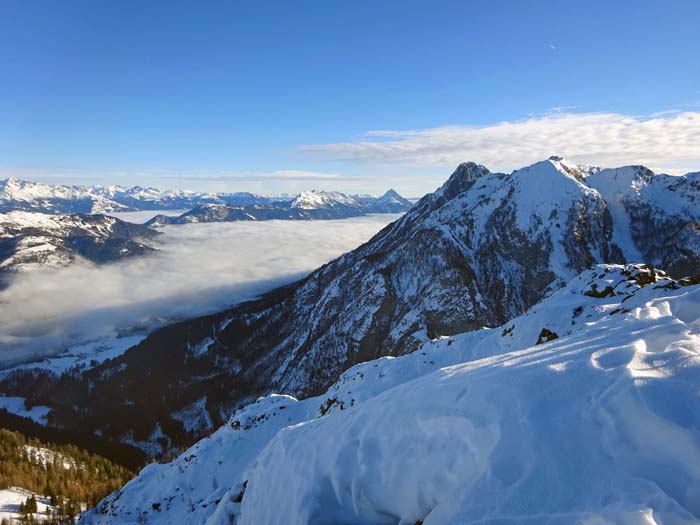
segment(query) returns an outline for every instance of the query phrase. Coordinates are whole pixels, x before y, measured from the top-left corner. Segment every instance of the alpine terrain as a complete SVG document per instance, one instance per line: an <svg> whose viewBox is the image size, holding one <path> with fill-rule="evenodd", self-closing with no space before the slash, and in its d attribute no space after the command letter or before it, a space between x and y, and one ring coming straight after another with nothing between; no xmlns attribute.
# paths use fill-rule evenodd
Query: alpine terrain
<svg viewBox="0 0 700 525"><path fill-rule="evenodd" d="M18 370L4 375L0 384L5 394L28 399L28 404L47 407L46 424L98 435L107 440L135 445L154 457L167 457L229 420L231 413L272 392L300 398L322 395L347 369L359 363L415 352L438 339L469 332L469 342L486 328L503 326L549 296L566 297L560 289L596 264L644 263L667 272L669 284L697 272L700 253L700 173L681 176L658 175L641 166L606 169L579 166L554 157L508 174L492 172L474 163L462 163L442 187L420 200L407 213L362 246L321 267L302 280L226 311L159 329L122 355L93 366L58 374L38 368ZM581 300L618 300L617 283L594 282ZM518 339L521 349L553 337L540 320L535 336ZM568 316L565 322L583 331L589 321ZM417 502L431 502L432 496L415 494ZM318 490L335 491L331 482ZM561 337L561 327L548 330ZM511 472L517 480L524 471Z"/></svg>
<svg viewBox="0 0 700 525"><path fill-rule="evenodd" d="M353 366L322 395L301 400L288 395L268 395L235 412L223 427L168 464L151 464L121 490L108 497L80 519L82 524L191 523L215 525L393 524L460 525L468 523L615 524L695 524L700 518L700 450L698 446L700 414L695 408L700 377L700 288L698 280L675 280L647 265L596 265L506 325L427 341L417 351L399 358L389 357Z"/></svg>

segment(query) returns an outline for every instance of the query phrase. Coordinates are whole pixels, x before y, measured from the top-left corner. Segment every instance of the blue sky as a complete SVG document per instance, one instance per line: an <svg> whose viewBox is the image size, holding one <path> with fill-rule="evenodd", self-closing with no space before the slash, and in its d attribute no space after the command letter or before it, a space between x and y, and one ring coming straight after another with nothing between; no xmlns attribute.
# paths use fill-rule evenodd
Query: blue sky
<svg viewBox="0 0 700 525"><path fill-rule="evenodd" d="M143 184L206 190L293 191L315 187L378 192L392 186L411 196L433 190L459 160L475 160L495 169L511 169L553 153L592 163L643 163L673 172L700 168L700 1L657 2L431 1L205 2L4 0L0 7L0 174L54 182Z"/></svg>

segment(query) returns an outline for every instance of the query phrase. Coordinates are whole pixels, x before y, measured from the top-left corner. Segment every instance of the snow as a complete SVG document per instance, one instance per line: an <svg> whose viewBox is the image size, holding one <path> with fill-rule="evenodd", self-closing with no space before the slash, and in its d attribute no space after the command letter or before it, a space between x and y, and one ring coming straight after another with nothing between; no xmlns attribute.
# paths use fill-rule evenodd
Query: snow
<svg viewBox="0 0 700 525"><path fill-rule="evenodd" d="M586 183L606 196L606 201L613 220L613 241L627 254L634 260L639 260L643 259L632 238L629 217L624 205L624 201L631 193L639 190L639 186L645 183L638 178L637 170L632 167L624 167L611 170L602 170L586 178Z"/></svg>
<svg viewBox="0 0 700 525"><path fill-rule="evenodd" d="M90 213L125 210L127 206L95 193L89 187L81 186L74 186L52 185L20 180L16 178L0 179L0 208L10 209L14 208L19 209L28 208L36 211L40 210L48 212L59 211L65 211L65 204L72 201L77 204L83 201L90 201Z"/></svg>
<svg viewBox="0 0 700 525"><path fill-rule="evenodd" d="M322 396L299 401L287 396L267 396L237 412L226 425L167 465L150 465L133 481L83 518L83 523L135 523L143 511L151 523L264 524L466 524L536 523L554 525L585 524L692 524L700 519L700 413L696 409L700 379L700 286L683 286L642 266L600 266L581 274L563 288L505 326L434 340L412 354L369 362L351 368ZM555 333L559 338L536 345L543 327ZM605 298L594 297L608 286L613 292Z"/></svg>
<svg viewBox="0 0 700 525"><path fill-rule="evenodd" d="M63 455L45 448L29 446L28 444L23 447L28 454L31 461L37 464L40 464L44 466L55 463L59 460L62 464L63 468L67 470L72 468L76 468L76 463Z"/></svg>
<svg viewBox="0 0 700 525"><path fill-rule="evenodd" d="M348 410L279 431L247 474L248 484L240 513L240 524L367 523L444 524L522 522L533 519L540 523L623 522L648 513L660 519L651 523L695 523L700 512L700 453L697 411L690 411L700 376L700 337L671 314L675 306L695 305L693 323L700 317L699 288L662 297L640 297L629 316L604 316L578 334L549 343L447 367L389 389ZM647 373L663 369L664 375Z"/></svg>
<svg viewBox="0 0 700 525"><path fill-rule="evenodd" d="M173 414L172 417L177 420L183 423L185 431L192 432L204 429L211 429L213 424L209 415L206 409L206 396L201 398L187 407Z"/></svg>
<svg viewBox="0 0 700 525"><path fill-rule="evenodd" d="M245 192L223 193L205 193L186 190L163 190L141 186L126 187L118 185L104 186L73 186L53 185L20 180L15 178L0 180L0 210L26 210L50 213L73 213L78 212L105 213L136 222L144 222L157 214L170 215L177 209L180 213L204 204L211 204L239 206L251 206L259 204L292 203L294 207L309 209L324 207L346 206L359 207L363 205L355 197L338 192L312 190L293 196L287 194L273 195L259 195ZM377 202L388 203L401 203L403 198L391 189Z"/></svg>
<svg viewBox="0 0 700 525"><path fill-rule="evenodd" d="M30 497L34 495L37 501L37 513L32 516L40 521L48 520L47 511L56 512L55 508L51 506L49 500L30 491L19 487L11 487L0 490L0 521L7 520L13 523L14 519L18 524L21 516L19 512L20 506L23 503Z"/></svg>
<svg viewBox="0 0 700 525"><path fill-rule="evenodd" d="M46 233L53 233L60 234L65 232L67 228L79 228L94 232L96 234L102 232L106 234L116 221L113 217L107 217L102 221L93 221L87 220L83 215L60 215L44 213L21 211L12 211L5 213L0 213L0 237L10 237L15 235L17 231L27 228L36 228L41 230Z"/></svg>
<svg viewBox="0 0 700 525"><path fill-rule="evenodd" d="M131 347L135 346L147 336L144 332L138 334L121 337L117 336L101 337L70 346L65 349L56 356L48 357L0 370L0 378L16 371L23 370L46 370L58 375L72 368L89 368L108 359L112 359L122 354Z"/></svg>
<svg viewBox="0 0 700 525"><path fill-rule="evenodd" d="M25 405L25 399L21 397L16 397L0 395L0 409L4 409L11 413L27 418L31 419L39 424L46 425L46 418L51 409L48 407L39 405L35 406L28 410Z"/></svg>
<svg viewBox="0 0 700 525"><path fill-rule="evenodd" d="M331 192L315 190L303 192L293 200L291 205L293 208L312 209L342 205L347 206L359 206L358 201L348 195L338 192Z"/></svg>
<svg viewBox="0 0 700 525"><path fill-rule="evenodd" d="M115 217L124 221L138 224L142 224L148 221L157 215L174 216L178 216L188 211L187 209L175 209L171 210L144 210L136 211L114 212L108 213L109 216Z"/></svg>
<svg viewBox="0 0 700 525"><path fill-rule="evenodd" d="M208 337L189 349L193 356L197 357L201 357L205 355L208 351L210 345L214 344L214 338Z"/></svg>

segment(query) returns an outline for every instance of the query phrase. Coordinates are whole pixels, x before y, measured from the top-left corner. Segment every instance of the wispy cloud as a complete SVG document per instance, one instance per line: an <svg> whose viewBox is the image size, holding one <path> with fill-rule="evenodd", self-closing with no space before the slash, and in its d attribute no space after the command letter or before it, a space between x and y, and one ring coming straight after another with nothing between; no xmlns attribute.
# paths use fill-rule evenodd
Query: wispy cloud
<svg viewBox="0 0 700 525"><path fill-rule="evenodd" d="M486 126L455 125L427 129L370 131L358 141L302 146L300 150L325 160L353 161L373 166L392 167L408 166L413 167L450 168L465 160L477 161L493 169L510 170L555 154L564 156L577 162L607 166L627 164L644 164L655 170L674 173L700 169L700 112L671 111L648 116L634 116L615 113L578 113L556 111L549 114L516 121L508 121Z"/></svg>

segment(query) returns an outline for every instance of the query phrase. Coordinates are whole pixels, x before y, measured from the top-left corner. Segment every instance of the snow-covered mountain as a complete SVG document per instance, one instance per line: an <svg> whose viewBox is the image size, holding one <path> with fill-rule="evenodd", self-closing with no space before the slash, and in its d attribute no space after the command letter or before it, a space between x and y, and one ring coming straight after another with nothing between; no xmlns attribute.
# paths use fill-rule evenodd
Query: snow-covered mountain
<svg viewBox="0 0 700 525"><path fill-rule="evenodd" d="M148 253L154 250L143 242L159 234L155 231L142 225L131 224L109 216L76 214L70 215L53 215L33 212L15 211L7 213L0 213L0 287L12 272L28 270L41 266L65 266L79 259L88 260L98 264L136 255Z"/></svg>
<svg viewBox="0 0 700 525"><path fill-rule="evenodd" d="M525 313L502 326L424 342L417 351L399 358L384 358L352 367L322 395L301 400L287 395L267 395L235 413L220 429L168 464L150 464L137 477L81 518L82 525L169 523L221 525L398 524L443 525L521 523L549 525L596 524L694 524L700 522L700 412L696 408L700 369L700 287L697 280L674 280L646 265L600 265L584 272Z"/></svg>
<svg viewBox="0 0 700 525"><path fill-rule="evenodd" d="M16 178L0 179L0 212L21 211L29 211L45 213L80 213L89 214L126 211L130 208L103 195L97 194L92 187L53 185L20 180Z"/></svg>
<svg viewBox="0 0 700 525"><path fill-rule="evenodd" d="M347 195L339 192L307 191L295 196L284 195L266 196L245 192L223 193L207 193L184 190L164 190L140 186L126 187L117 185L109 186L76 186L54 185L20 180L16 178L0 179L0 213L14 211L30 211L54 214L82 213L87 214L108 213L143 210L175 210L190 209L202 206L204 210L208 209L206 205L217 205L234 209L259 209L260 219L266 218L264 209L268 215L281 214L280 210L314 210L338 208L337 214L341 217L360 214L359 208L367 208L361 213L396 213L405 211L411 204L392 189L379 198ZM315 218L312 211L308 217L301 213L291 217L283 216L279 218ZM186 219L182 222L204 222ZM345 209L345 215L340 213L340 209Z"/></svg>
<svg viewBox="0 0 700 525"><path fill-rule="evenodd" d="M474 163L462 163L443 186L425 198L363 246L318 269L303 280L226 311L158 330L126 353L81 374L48 381L25 376L4 380L1 386L7 394L29 398L33 404L52 406L49 423L84 429L141 446L153 455L155 443L165 454L226 420L232 411L266 393L277 392L303 397L320 394L352 365L386 356L408 354L434 338L503 325L570 281L582 271L598 263L645 262L667 270L676 278L698 269L700 237L699 175L676 177L652 174L640 166L608 170L573 165L557 157L508 174L494 173Z"/></svg>
<svg viewBox="0 0 700 525"><path fill-rule="evenodd" d="M222 222L260 220L317 220L340 219L375 213L401 213L411 208L412 203L402 197L394 190L390 190L380 197L362 196L352 196L342 193L313 190L304 192L292 199L269 198L264 202L260 196L253 204L203 204L176 217L163 215L158 215L146 223L149 226L160 226L168 224L181 224L207 222Z"/></svg>
<svg viewBox="0 0 700 525"><path fill-rule="evenodd" d="M132 210L187 209L208 202L221 202L220 195L184 190L162 190L150 187L135 186L131 187L117 186L94 186L87 189L97 195L114 201Z"/></svg>

